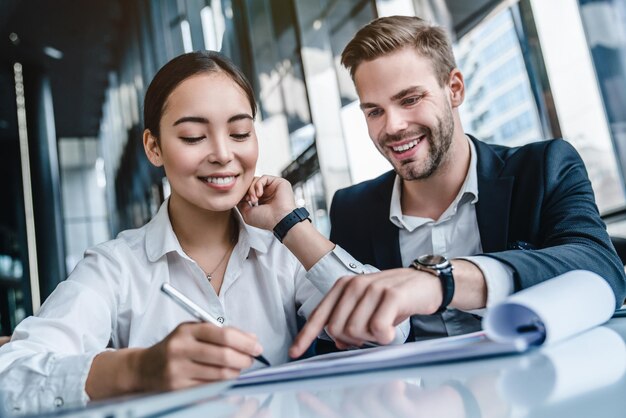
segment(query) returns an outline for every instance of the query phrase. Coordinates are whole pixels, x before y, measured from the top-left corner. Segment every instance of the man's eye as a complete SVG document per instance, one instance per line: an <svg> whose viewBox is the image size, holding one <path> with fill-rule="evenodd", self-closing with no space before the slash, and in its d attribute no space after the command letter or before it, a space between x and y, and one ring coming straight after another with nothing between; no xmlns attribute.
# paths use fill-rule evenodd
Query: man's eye
<svg viewBox="0 0 626 418"><path fill-rule="evenodd" d="M203 136L200 136L196 137L180 137L180 139L187 143L196 143L200 141L206 137Z"/></svg>
<svg viewBox="0 0 626 418"><path fill-rule="evenodd" d="M245 132L247 133L237 134L231 134L231 137L235 139L236 140L240 140L240 141L244 140L249 137L250 137L250 132Z"/></svg>
<svg viewBox="0 0 626 418"><path fill-rule="evenodd" d="M412 105L416 103L420 100L421 97L417 96L412 96L414 97L408 97L402 100L402 105Z"/></svg>
<svg viewBox="0 0 626 418"><path fill-rule="evenodd" d="M382 110L380 109L374 109L367 113L367 117L376 117L381 115L382 114Z"/></svg>

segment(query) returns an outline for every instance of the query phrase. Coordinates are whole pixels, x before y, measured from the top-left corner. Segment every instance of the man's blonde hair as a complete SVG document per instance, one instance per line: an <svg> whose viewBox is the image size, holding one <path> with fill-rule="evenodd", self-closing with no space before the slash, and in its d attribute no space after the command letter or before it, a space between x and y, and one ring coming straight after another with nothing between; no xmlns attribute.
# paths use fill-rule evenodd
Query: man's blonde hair
<svg viewBox="0 0 626 418"><path fill-rule="evenodd" d="M357 68L364 61L370 61L385 55L410 46L415 49L417 53L431 60L438 81L442 86L447 83L450 73L456 66L451 44L445 31L440 27L432 25L428 22L418 17L402 16L392 16L375 19L360 29L344 49L341 58L342 65L348 69L353 79Z"/></svg>

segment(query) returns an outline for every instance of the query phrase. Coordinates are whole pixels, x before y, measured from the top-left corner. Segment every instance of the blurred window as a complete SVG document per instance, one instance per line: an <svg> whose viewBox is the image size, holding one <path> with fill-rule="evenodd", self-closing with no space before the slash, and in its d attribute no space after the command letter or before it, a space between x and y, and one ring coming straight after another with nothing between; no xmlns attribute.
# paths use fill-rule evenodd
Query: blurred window
<svg viewBox="0 0 626 418"><path fill-rule="evenodd" d="M104 171L104 160L99 156L98 141L94 138L60 138L59 143L59 159L60 163L65 233L66 257L66 268L69 273L81 259L86 249L96 244L110 239L109 222L105 195L106 179Z"/></svg>
<svg viewBox="0 0 626 418"><path fill-rule="evenodd" d="M301 60L299 53L300 47L296 33L295 14L291 0L270 0L258 1L248 0L246 4L249 18L249 25L251 48L255 70L256 81L255 86L260 103L260 108L264 119L283 114L286 118L288 132L291 134L311 123L311 119ZM313 140L313 136L308 136L308 142L302 143L303 135L296 134L292 139L292 147L297 147L301 153ZM292 156L300 153L292 149Z"/></svg>

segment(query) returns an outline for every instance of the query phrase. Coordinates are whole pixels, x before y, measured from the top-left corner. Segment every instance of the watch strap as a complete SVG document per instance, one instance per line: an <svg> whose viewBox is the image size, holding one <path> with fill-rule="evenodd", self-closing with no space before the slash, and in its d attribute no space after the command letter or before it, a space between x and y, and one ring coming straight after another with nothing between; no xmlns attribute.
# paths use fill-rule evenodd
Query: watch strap
<svg viewBox="0 0 626 418"><path fill-rule="evenodd" d="M451 302L453 298L455 290L455 285L452 271L453 269L452 264L440 270L438 276L441 282L443 294L442 302L439 308L435 313L441 313L445 311L447 307Z"/></svg>
<svg viewBox="0 0 626 418"><path fill-rule="evenodd" d="M295 209L287 215L280 221L276 225L273 229L273 232L276 238L282 243L289 230L298 223L307 220L311 223L310 215L308 211L303 207Z"/></svg>
<svg viewBox="0 0 626 418"><path fill-rule="evenodd" d="M455 285L452 270L453 272L453 266L448 262L446 267L437 268L423 265L416 258L409 266L417 270L424 271L437 276L440 280L442 288L442 302L439 308L433 313L439 314L445 311L453 298L455 290Z"/></svg>

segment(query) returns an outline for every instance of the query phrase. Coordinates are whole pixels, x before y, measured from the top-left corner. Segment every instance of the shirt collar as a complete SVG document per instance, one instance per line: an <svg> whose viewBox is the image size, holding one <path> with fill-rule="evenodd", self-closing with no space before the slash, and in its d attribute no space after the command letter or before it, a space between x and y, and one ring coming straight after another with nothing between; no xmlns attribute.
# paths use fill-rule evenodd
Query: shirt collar
<svg viewBox="0 0 626 418"><path fill-rule="evenodd" d="M249 225L245 223L239 209L235 207L233 210L234 214L239 226L239 242L244 243L249 248L261 253L266 253L271 243L275 238L271 232Z"/></svg>
<svg viewBox="0 0 626 418"><path fill-rule="evenodd" d="M478 200L477 164L477 155L475 146L471 140L466 136L470 149L470 163L466 177L458 195L452 203L450 207L456 207L465 195L472 196L468 203L475 204ZM396 174L393 186L390 207L390 214L389 219L393 224L402 229L409 229L404 221L401 206L401 193L402 179Z"/></svg>
<svg viewBox="0 0 626 418"><path fill-rule="evenodd" d="M182 248L176 235L173 230L169 216L168 207L169 198L162 203L157 213L146 226L146 235L145 248L148 259L152 262L157 260L167 253L174 252L178 253L181 257L189 259ZM242 246L245 254L249 254L250 248L262 253L267 253L269 245L274 238L270 232L245 224L241 214L236 207L233 211L239 227L239 234L238 245Z"/></svg>

